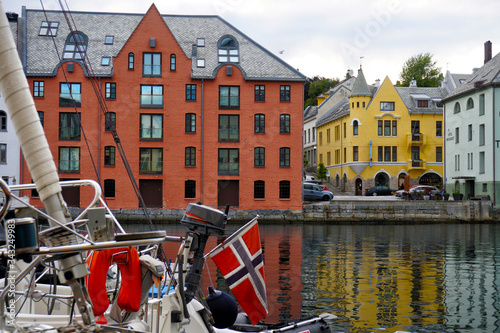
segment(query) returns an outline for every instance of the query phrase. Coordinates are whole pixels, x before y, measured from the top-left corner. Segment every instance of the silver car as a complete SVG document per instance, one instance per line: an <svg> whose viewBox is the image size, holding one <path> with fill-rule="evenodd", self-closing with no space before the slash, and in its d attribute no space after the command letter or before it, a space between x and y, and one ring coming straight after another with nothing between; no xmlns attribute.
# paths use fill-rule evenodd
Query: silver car
<svg viewBox="0 0 500 333"><path fill-rule="evenodd" d="M304 201L320 200L325 201L329 201L333 199L333 194L332 192L323 190L321 187L316 184L310 183L303 183L303 197Z"/></svg>

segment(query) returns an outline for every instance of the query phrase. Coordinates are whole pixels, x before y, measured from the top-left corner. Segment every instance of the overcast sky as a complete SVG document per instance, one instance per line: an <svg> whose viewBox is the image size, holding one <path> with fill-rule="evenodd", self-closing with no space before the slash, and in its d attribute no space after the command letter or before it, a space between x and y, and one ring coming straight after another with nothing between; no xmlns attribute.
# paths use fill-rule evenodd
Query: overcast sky
<svg viewBox="0 0 500 333"><path fill-rule="evenodd" d="M316 75L330 78L343 77L348 69L353 69L356 75L361 63L369 85L377 79L383 80L387 75L394 84L399 78L402 66L409 57L421 53L430 52L444 74L449 69L452 73L467 74L475 67L482 67L484 59L484 42L490 40L493 44L493 56L500 51L500 1L495 0L293 0L157 0L155 3L161 14L218 15L258 43L310 78ZM91 11L145 13L154 1L144 0L60 0L73 11ZM42 9L40 0L1 0L5 10L20 13L23 5L30 9ZM60 10L59 0L42 0L46 10Z"/></svg>

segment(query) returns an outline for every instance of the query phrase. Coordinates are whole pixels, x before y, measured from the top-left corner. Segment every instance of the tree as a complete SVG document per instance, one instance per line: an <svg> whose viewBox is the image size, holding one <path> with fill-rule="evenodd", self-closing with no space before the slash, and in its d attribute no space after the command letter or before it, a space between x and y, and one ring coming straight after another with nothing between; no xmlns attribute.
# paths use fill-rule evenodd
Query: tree
<svg viewBox="0 0 500 333"><path fill-rule="evenodd" d="M305 103L304 108L307 108L309 106L317 105L316 97L325 92L332 87L339 83L339 79L332 79L316 76L312 79L308 78L307 80L305 90Z"/></svg>
<svg viewBox="0 0 500 333"><path fill-rule="evenodd" d="M436 67L436 61L432 60L433 55L427 52L428 53L422 53L409 58L404 64L400 75L401 81L400 86L409 86L412 79L416 79L418 87L436 87L440 86L441 82L444 78L440 67Z"/></svg>
<svg viewBox="0 0 500 333"><path fill-rule="evenodd" d="M316 171L316 175L319 180L323 180L327 179L327 174L328 170L327 169L324 165L323 163L319 163L318 168Z"/></svg>

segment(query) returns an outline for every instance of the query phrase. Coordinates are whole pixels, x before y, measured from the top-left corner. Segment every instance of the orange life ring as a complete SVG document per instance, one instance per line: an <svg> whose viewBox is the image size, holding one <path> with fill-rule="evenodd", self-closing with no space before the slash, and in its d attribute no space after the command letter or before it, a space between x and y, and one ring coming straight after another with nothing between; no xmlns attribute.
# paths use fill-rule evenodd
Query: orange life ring
<svg viewBox="0 0 500 333"><path fill-rule="evenodd" d="M122 248L94 251L92 255L87 258L87 263L90 269L90 275L88 276L87 283L88 292L91 299L94 315L99 316L105 312L109 305L109 300L106 288L106 279L107 273L111 264L112 255L119 253L117 258L119 262L117 264L121 274L121 285L117 300L117 303L120 307L128 312L135 312L139 310L141 298L141 284L142 278L138 251L132 247L130 248Z"/></svg>

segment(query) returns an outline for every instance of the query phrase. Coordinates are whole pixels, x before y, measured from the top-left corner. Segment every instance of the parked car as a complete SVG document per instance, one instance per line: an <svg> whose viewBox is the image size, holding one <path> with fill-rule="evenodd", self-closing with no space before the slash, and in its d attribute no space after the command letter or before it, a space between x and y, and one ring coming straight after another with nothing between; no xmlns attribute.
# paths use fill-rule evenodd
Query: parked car
<svg viewBox="0 0 500 333"><path fill-rule="evenodd" d="M319 184L317 185L323 189L323 191L328 191L327 187L325 186L327 185Z"/></svg>
<svg viewBox="0 0 500 333"><path fill-rule="evenodd" d="M368 189L366 189L365 196L369 196L388 195L392 195L393 191L394 192L396 191L391 189L387 186L375 186Z"/></svg>
<svg viewBox="0 0 500 333"><path fill-rule="evenodd" d="M320 200L324 201L328 201L333 199L333 193L329 191L324 190L317 184L304 182L303 185L303 197L304 201Z"/></svg>
<svg viewBox="0 0 500 333"><path fill-rule="evenodd" d="M409 194L413 196L418 194L425 195L440 195L441 190L434 186L424 185L415 185L409 189Z"/></svg>

